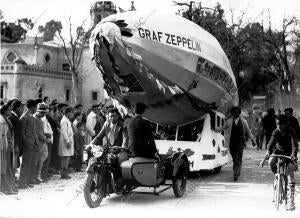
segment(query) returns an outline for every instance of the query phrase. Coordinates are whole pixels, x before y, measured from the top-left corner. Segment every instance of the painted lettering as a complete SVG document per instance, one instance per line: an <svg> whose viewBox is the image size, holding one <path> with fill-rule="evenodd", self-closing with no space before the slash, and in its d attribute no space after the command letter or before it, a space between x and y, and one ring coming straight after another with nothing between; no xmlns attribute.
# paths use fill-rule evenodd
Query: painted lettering
<svg viewBox="0 0 300 218"><path fill-rule="evenodd" d="M189 49L193 49L191 46L191 42L193 45L193 40L192 42L189 38L187 41L188 43L188 47Z"/></svg>
<svg viewBox="0 0 300 218"><path fill-rule="evenodd" d="M155 31L153 31L153 38L152 36L153 40L158 41L158 38L156 36Z"/></svg>
<svg viewBox="0 0 300 218"><path fill-rule="evenodd" d="M179 36L177 36L177 43L178 47L181 41L182 43L181 37Z"/></svg>
<svg viewBox="0 0 300 218"><path fill-rule="evenodd" d="M170 40L169 42L170 38L170 34L165 33L166 37L167 35L166 43L171 44Z"/></svg>
<svg viewBox="0 0 300 218"><path fill-rule="evenodd" d="M149 35L151 34L149 30L147 29L145 29L145 33L146 39L147 39L151 40L151 36Z"/></svg>
<svg viewBox="0 0 300 218"><path fill-rule="evenodd" d="M142 28L138 28L138 31L141 38L145 38L145 34L143 29Z"/></svg>
<svg viewBox="0 0 300 218"><path fill-rule="evenodd" d="M173 45L177 45L176 41L175 40L175 35L171 35L171 40Z"/></svg>
<svg viewBox="0 0 300 218"><path fill-rule="evenodd" d="M158 36L159 42L161 42L162 34L164 33L160 32L157 32Z"/></svg>

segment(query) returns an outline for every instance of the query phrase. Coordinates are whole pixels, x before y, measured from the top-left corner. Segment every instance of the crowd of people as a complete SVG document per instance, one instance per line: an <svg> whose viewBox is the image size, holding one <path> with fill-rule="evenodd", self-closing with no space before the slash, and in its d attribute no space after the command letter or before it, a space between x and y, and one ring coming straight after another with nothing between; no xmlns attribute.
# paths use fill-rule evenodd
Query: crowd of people
<svg viewBox="0 0 300 218"><path fill-rule="evenodd" d="M60 174L62 179L70 179L69 172L70 168L76 171L82 171L84 145L89 144L94 137L99 133L106 119L107 108L100 105L93 105L86 113L83 109L82 105L78 104L73 107L55 100L51 101L48 96L42 99L31 99L24 103L18 99L14 99L10 100L6 103L2 102L0 112L0 131L1 135L0 142L0 154L1 158L0 165L0 192L7 194L17 194L19 189L23 189L37 185L47 180L54 174ZM16 175L19 170L19 174L18 181Z"/></svg>
<svg viewBox="0 0 300 218"><path fill-rule="evenodd" d="M260 149L267 149L268 142L270 141L273 131L277 128L276 123L276 118L283 114L281 113L279 109L276 115L274 108L271 108L264 112L258 112L253 122L252 121L251 129L254 136L258 151ZM294 129L297 135L299 141L300 139L300 128L298 120L293 114L294 113L293 108L287 108L284 110L284 114L287 118L292 129Z"/></svg>

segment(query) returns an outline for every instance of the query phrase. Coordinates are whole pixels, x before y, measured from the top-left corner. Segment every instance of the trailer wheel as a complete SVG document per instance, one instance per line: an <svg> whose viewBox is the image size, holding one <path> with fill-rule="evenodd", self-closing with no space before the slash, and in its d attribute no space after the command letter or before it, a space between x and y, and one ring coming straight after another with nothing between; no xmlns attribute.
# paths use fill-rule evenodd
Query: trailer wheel
<svg viewBox="0 0 300 218"><path fill-rule="evenodd" d="M182 158L179 162L179 165L178 170L173 180L173 186L172 184L174 194L177 198L182 197L186 189L187 173L187 167L185 162Z"/></svg>

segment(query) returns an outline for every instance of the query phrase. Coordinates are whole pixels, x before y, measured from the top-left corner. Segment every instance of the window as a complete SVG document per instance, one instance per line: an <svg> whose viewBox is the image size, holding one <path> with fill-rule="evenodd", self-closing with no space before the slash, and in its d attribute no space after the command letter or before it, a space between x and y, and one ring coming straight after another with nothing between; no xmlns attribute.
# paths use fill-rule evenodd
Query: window
<svg viewBox="0 0 300 218"><path fill-rule="evenodd" d="M221 120L219 116L217 116L217 127L220 127L221 123Z"/></svg>
<svg viewBox="0 0 300 218"><path fill-rule="evenodd" d="M4 85L1 85L0 94L0 99L4 99Z"/></svg>
<svg viewBox="0 0 300 218"><path fill-rule="evenodd" d="M44 58L46 64L48 64L49 63L51 58L49 54L47 53Z"/></svg>
<svg viewBox="0 0 300 218"><path fill-rule="evenodd" d="M62 65L62 69L65 71L69 71L70 70L70 66L69 63L63 63Z"/></svg>
<svg viewBox="0 0 300 218"><path fill-rule="evenodd" d="M41 86L38 91L38 98L42 98L43 96L43 88Z"/></svg>
<svg viewBox="0 0 300 218"><path fill-rule="evenodd" d="M201 119L199 120L194 122L183 126L179 127L178 136L178 140L183 141L200 141L203 128L205 119Z"/></svg>
<svg viewBox="0 0 300 218"><path fill-rule="evenodd" d="M17 59L17 55L13 52L10 52L7 56L7 60L11 63L12 63Z"/></svg>
<svg viewBox="0 0 300 218"><path fill-rule="evenodd" d="M96 92L92 92L92 100L94 101L98 100L98 93Z"/></svg>
<svg viewBox="0 0 300 218"><path fill-rule="evenodd" d="M65 101L70 101L70 89L65 89Z"/></svg>

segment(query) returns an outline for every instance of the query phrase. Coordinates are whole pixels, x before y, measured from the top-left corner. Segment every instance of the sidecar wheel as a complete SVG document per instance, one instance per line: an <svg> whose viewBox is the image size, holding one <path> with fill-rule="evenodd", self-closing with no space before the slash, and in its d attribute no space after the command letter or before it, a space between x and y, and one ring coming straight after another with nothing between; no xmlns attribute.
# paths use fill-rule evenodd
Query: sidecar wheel
<svg viewBox="0 0 300 218"><path fill-rule="evenodd" d="M84 186L84 197L87 204L90 208L94 208L99 207L101 203L104 196L103 188L100 188L96 189L96 186L99 175L92 173L88 173ZM103 183L98 186L103 187Z"/></svg>
<svg viewBox="0 0 300 218"><path fill-rule="evenodd" d="M173 186L172 184L174 194L177 198L180 197L182 197L186 189L187 173L187 167L185 161L181 159L179 163L179 165L178 170L174 179L173 180Z"/></svg>

